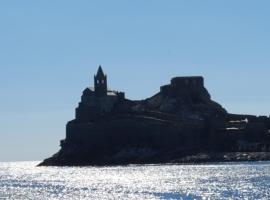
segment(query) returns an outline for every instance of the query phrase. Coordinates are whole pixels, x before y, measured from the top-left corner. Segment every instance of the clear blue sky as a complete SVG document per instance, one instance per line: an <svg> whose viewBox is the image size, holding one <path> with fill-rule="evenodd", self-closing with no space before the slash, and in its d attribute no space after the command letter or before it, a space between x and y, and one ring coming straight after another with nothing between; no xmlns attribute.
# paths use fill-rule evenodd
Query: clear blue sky
<svg viewBox="0 0 270 200"><path fill-rule="evenodd" d="M262 115L270 115L270 77L270 1L266 0L255 1L243 0L203 0L138 0L106 1L98 0L94 1L82 0L75 1L63 0L54 1L18 0L11 1L3 0L0 4L0 141L0 161L27 160L41 160L56 152L59 148L59 140L65 138L65 126L67 121L74 118L74 112L84 88L92 84L98 65L101 64L108 75L110 88L125 91L128 97L132 99L142 99L149 96L158 91L160 85L168 83L173 76L196 75L201 75L205 77L205 84L214 99L223 105L229 112Z"/></svg>

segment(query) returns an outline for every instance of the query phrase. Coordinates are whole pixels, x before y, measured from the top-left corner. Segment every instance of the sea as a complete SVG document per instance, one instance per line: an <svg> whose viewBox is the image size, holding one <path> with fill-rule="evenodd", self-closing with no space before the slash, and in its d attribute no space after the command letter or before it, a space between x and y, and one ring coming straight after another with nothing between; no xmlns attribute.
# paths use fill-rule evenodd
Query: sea
<svg viewBox="0 0 270 200"><path fill-rule="evenodd" d="M152 200L157 199L184 200L231 199L235 200L240 199L270 199L270 162L251 162L212 164L190 165L138 165L103 167L36 167L39 162L2 162L0 165L0 199L12 199L17 200L32 199L36 200L55 199L63 200L67 199L74 200L81 200L85 199L102 200L111 199Z"/></svg>

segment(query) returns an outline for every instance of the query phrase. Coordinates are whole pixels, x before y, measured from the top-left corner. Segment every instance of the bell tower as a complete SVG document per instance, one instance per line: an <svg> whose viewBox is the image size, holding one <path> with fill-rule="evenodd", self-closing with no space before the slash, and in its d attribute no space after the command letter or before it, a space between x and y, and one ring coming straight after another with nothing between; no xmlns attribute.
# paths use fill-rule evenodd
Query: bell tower
<svg viewBox="0 0 270 200"><path fill-rule="evenodd" d="M107 96L107 75L105 75L100 65L97 72L97 73L94 77L95 94L98 97L103 97Z"/></svg>

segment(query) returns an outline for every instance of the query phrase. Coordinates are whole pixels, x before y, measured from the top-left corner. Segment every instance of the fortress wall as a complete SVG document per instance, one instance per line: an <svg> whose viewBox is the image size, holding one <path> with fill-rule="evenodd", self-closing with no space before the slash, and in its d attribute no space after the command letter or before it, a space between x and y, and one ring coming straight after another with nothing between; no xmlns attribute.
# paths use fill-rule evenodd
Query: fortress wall
<svg viewBox="0 0 270 200"><path fill-rule="evenodd" d="M270 124L270 118L266 116L262 116L248 115L233 114L229 114L228 117L230 121L244 120L247 119L249 123L258 122L264 123L266 124Z"/></svg>
<svg viewBox="0 0 270 200"><path fill-rule="evenodd" d="M160 91L165 95L169 94L171 87L171 85L165 85L160 87Z"/></svg>
<svg viewBox="0 0 270 200"><path fill-rule="evenodd" d="M132 147L165 148L176 146L177 147L185 147L186 145L195 146L202 130L202 126L194 124L191 129L189 124L173 124L158 120L142 118L138 117L139 118L127 118L112 120L107 122L85 123L69 123L67 126L67 132L66 141L68 142L84 144L88 148L92 150L95 146L95 149L103 149L116 150L119 148Z"/></svg>
<svg viewBox="0 0 270 200"><path fill-rule="evenodd" d="M97 117L99 113L99 109L96 107L88 107L80 105L77 109L76 107L76 119L79 121L84 122L88 122L93 120Z"/></svg>
<svg viewBox="0 0 270 200"><path fill-rule="evenodd" d="M202 87L204 86L204 82L203 77L176 77L171 80L171 85L174 87Z"/></svg>
<svg viewBox="0 0 270 200"><path fill-rule="evenodd" d="M82 101L76 109L76 119L79 121L84 122L88 122L92 121L98 117L98 116L103 114L106 113L111 112L115 104L118 100L118 96L109 96L97 98L94 96L84 96L83 94L82 99Z"/></svg>
<svg viewBox="0 0 270 200"><path fill-rule="evenodd" d="M169 85L165 85L161 87L160 88L160 92L161 90L162 94L172 96L178 94L176 95L191 94L196 95L202 93L204 93L204 81L203 77L199 77L199 76L197 77L176 77L171 80L171 84Z"/></svg>
<svg viewBox="0 0 270 200"><path fill-rule="evenodd" d="M86 145L92 148L97 148L97 146L102 146L106 144L108 139L104 133L103 130L103 128L90 123L68 123L66 129L66 139L67 143L74 143L82 145Z"/></svg>
<svg viewBox="0 0 270 200"><path fill-rule="evenodd" d="M82 105L83 104L89 106L96 106L97 104L97 99L94 95L88 96L90 95L83 95L81 98Z"/></svg>

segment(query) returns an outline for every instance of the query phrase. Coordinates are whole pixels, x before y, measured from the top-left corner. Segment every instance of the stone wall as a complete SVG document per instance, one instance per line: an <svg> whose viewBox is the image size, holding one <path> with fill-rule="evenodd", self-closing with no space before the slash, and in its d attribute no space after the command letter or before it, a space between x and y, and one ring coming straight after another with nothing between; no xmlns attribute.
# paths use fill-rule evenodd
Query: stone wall
<svg viewBox="0 0 270 200"><path fill-rule="evenodd" d="M113 109L116 103L124 98L124 93L119 93L119 97L117 94L104 96L102 97L97 97L89 88L85 89L81 98L81 102L79 104L78 108L76 108L76 119L77 121L86 122L92 121L99 117L100 116L107 114L105 113L110 113Z"/></svg>
<svg viewBox="0 0 270 200"><path fill-rule="evenodd" d="M198 145L201 133L204 127L202 123L198 122L194 122L192 125L189 123L174 123L167 121L159 120L147 117L139 116L124 116L107 121L105 120L93 123L81 123L71 122L67 124L66 137L66 144L72 144L76 143L83 146L90 151L103 149L105 148L111 151L117 151L118 149L122 149L126 147L135 147L144 148L144 147L156 149L165 148L196 148Z"/></svg>
<svg viewBox="0 0 270 200"><path fill-rule="evenodd" d="M166 96L188 96L199 97L204 95L207 97L205 98L210 98L210 96L206 89L204 87L204 81L203 77L176 77L172 79L171 80L171 84L162 86L160 89L161 93Z"/></svg>
<svg viewBox="0 0 270 200"><path fill-rule="evenodd" d="M171 79L171 85L174 87L203 87L204 85L204 81L203 77L197 76L193 77L176 77Z"/></svg>

